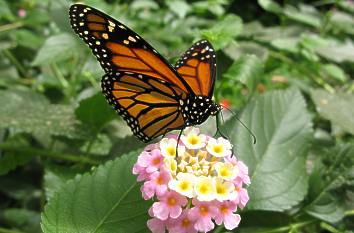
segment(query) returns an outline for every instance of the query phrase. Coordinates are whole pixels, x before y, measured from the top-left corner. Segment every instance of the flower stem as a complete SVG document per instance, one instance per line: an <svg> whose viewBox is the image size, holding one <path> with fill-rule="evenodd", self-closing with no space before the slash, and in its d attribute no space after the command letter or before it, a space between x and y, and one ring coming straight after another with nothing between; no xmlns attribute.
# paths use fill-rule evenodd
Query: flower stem
<svg viewBox="0 0 354 233"><path fill-rule="evenodd" d="M0 233L25 233L22 231L9 229L3 228L0 227Z"/></svg>
<svg viewBox="0 0 354 233"><path fill-rule="evenodd" d="M9 30L15 29L23 26L23 23L21 22L14 22L16 23L12 23L3 25L0 26L0 32L3 32Z"/></svg>
<svg viewBox="0 0 354 233"><path fill-rule="evenodd" d="M43 157L48 157L56 159L66 160L68 161L75 162L84 163L92 165L96 165L100 164L100 161L90 158L83 156L70 154L66 154L53 151L44 149L39 149L31 147L15 147L14 145L10 144L2 143L4 144L0 144L0 149L2 150L16 152L31 154Z"/></svg>

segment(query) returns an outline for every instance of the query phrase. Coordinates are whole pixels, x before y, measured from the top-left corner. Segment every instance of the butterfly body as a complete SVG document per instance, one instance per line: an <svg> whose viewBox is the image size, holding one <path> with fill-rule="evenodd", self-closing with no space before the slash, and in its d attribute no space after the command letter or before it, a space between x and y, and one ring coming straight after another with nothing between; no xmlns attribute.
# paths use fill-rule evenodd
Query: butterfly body
<svg viewBox="0 0 354 233"><path fill-rule="evenodd" d="M200 96L202 95L197 96L191 95L193 96L189 96L187 100L185 101L180 100L181 109L183 117L186 123L186 126L203 124L201 123L205 122L210 115L215 115L221 110L221 106L217 104L210 98L206 96Z"/></svg>
<svg viewBox="0 0 354 233"><path fill-rule="evenodd" d="M84 41L88 45L106 73L101 80L102 91L107 101L127 123L135 136L141 140L147 142L172 130L183 129L188 126L201 124L211 115L215 115L221 110L221 106L215 103L212 99L214 89L216 60L215 52L211 44L205 40L199 41L183 54L175 66L171 66L159 53L140 36L118 21L98 10L82 4L75 4L70 7L70 18L73 29Z"/></svg>

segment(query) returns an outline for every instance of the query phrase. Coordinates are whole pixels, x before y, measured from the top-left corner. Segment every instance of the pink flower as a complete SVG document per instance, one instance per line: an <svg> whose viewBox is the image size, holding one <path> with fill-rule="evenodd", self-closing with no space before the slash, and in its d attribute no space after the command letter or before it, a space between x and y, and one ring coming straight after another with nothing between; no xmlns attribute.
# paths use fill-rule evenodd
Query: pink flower
<svg viewBox="0 0 354 233"><path fill-rule="evenodd" d="M139 181L143 181L147 179L148 179L151 174L147 172L146 173L146 169L145 167L141 167L138 163L134 164L132 172L134 173L132 174L138 175L137 180L137 181L141 182Z"/></svg>
<svg viewBox="0 0 354 233"><path fill-rule="evenodd" d="M153 218L149 220L148 219L147 224L148 228L154 233L165 233L165 231L168 226L168 221L164 221L156 218ZM153 217L153 212L152 207L151 207L148 212L151 217Z"/></svg>
<svg viewBox="0 0 354 233"><path fill-rule="evenodd" d="M168 185L168 183L171 178L170 174L164 169L159 170L161 171L157 171L151 174L149 178L150 180L145 182L141 189L142 194L144 199L147 200L153 197L156 192L156 195L160 196L164 195L167 191Z"/></svg>
<svg viewBox="0 0 354 233"><path fill-rule="evenodd" d="M194 227L194 223L195 221L190 218L188 213L189 211L189 209L185 209L182 213L177 219L171 220L170 224L169 233L197 233L197 231Z"/></svg>
<svg viewBox="0 0 354 233"><path fill-rule="evenodd" d="M154 216L161 220L167 220L169 216L174 219L178 218L181 215L182 211L182 207L186 205L187 203L187 199L183 196L174 191L170 191L164 195L159 198L160 202L155 202L152 207L153 213Z"/></svg>
<svg viewBox="0 0 354 233"><path fill-rule="evenodd" d="M27 13L25 9L24 8L20 8L19 10L18 8L17 15L21 18L22 18L26 17Z"/></svg>
<svg viewBox="0 0 354 233"><path fill-rule="evenodd" d="M248 168L242 161L238 161L237 164L237 165L239 169L239 177L241 178L242 182L248 185L252 182L250 182L250 177L248 175Z"/></svg>
<svg viewBox="0 0 354 233"><path fill-rule="evenodd" d="M241 219L240 215L232 213L235 212L237 209L237 207L236 203L228 201L223 201L225 202L218 203L217 208L217 214L215 218L214 219L216 224L220 225L223 222L226 229L228 230L232 230L237 227Z"/></svg>
<svg viewBox="0 0 354 233"><path fill-rule="evenodd" d="M212 222L212 218L216 217L217 210L214 204L214 202L201 202L196 199L193 199L192 202L194 206L189 212L189 218L195 221L194 228L199 231L202 232L207 232L213 229L214 227L214 223Z"/></svg>
<svg viewBox="0 0 354 233"><path fill-rule="evenodd" d="M236 198L233 202L234 202L242 209L243 209L249 200L249 198L247 190L239 186L236 186L236 190L238 193L237 197Z"/></svg>
<svg viewBox="0 0 354 233"><path fill-rule="evenodd" d="M168 221L163 221L159 219L155 218L154 218L147 220L147 225L149 229L150 229L152 233L165 233L167 222Z"/></svg>
<svg viewBox="0 0 354 233"><path fill-rule="evenodd" d="M163 164L163 156L161 155L161 151L157 149L155 149L150 152L150 153L145 151L141 153L139 157L138 158L137 164L142 167L146 168L146 172L151 173L158 170Z"/></svg>

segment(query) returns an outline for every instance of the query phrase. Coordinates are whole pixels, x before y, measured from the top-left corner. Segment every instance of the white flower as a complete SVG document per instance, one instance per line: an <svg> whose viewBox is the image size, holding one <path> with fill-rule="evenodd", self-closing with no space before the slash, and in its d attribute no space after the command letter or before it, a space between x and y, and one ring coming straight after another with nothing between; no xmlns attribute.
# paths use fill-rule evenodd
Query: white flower
<svg viewBox="0 0 354 233"><path fill-rule="evenodd" d="M197 199L200 201L210 201L215 199L215 184L214 179L211 178L211 177L199 176L201 177L197 177L196 182L195 180L194 190L197 196Z"/></svg>
<svg viewBox="0 0 354 233"><path fill-rule="evenodd" d="M216 157L223 157L231 155L232 151L231 153L232 146L231 143L227 140L221 137L220 136L217 140L213 138L210 138L206 147L207 151L212 155Z"/></svg>
<svg viewBox="0 0 354 233"><path fill-rule="evenodd" d="M166 158L174 158L176 155L177 140L172 138L163 138L160 143L161 154ZM178 154L179 156L184 154L185 150L185 147L183 146L178 146L177 151L178 149Z"/></svg>
<svg viewBox="0 0 354 233"><path fill-rule="evenodd" d="M215 178L215 188L216 190L215 195L217 200L223 202L221 201L228 200L232 200L236 199L237 195L235 188L233 184L233 183L225 181L225 182L220 178Z"/></svg>
<svg viewBox="0 0 354 233"><path fill-rule="evenodd" d="M238 166L236 166L228 162L219 162L214 165L214 168L218 175L218 177L228 181L230 181L236 178L239 173L239 171Z"/></svg>
<svg viewBox="0 0 354 233"><path fill-rule="evenodd" d="M206 143L206 136L202 134L199 135L199 128L189 127L184 130L184 135L181 136L181 139L185 146L189 149L199 149L205 147Z"/></svg>
<svg viewBox="0 0 354 233"><path fill-rule="evenodd" d="M176 179L172 179L169 183L168 185L170 189L175 191L181 194L190 198L193 198L194 196L194 192L193 187L195 179L195 176L191 174L187 173L183 173L181 172L177 174L177 181Z"/></svg>

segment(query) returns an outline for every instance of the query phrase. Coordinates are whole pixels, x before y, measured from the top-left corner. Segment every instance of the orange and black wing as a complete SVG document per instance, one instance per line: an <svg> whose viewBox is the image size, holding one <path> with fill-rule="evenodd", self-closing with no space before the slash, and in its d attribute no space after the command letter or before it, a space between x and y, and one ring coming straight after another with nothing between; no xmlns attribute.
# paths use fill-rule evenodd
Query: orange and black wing
<svg viewBox="0 0 354 233"><path fill-rule="evenodd" d="M127 72L116 72L103 76L101 84L103 93L108 101L123 118L130 127L133 133L142 141L147 142L174 129L180 129L184 128L185 124L180 108L179 99L186 99L185 92L175 85L160 79L143 74Z"/></svg>
<svg viewBox="0 0 354 233"><path fill-rule="evenodd" d="M190 49L186 51L176 63L175 68L192 89L195 95L201 95L205 96L212 97L213 93L216 74L216 57L214 49L210 43L206 40L201 40L194 44Z"/></svg>
<svg viewBox="0 0 354 233"><path fill-rule="evenodd" d="M121 23L104 13L91 7L81 4L75 4L70 7L70 16L71 24L75 32L87 43L105 71L106 73L115 72L123 72L123 71L143 74L172 83L187 93L191 93L191 89L188 84L176 71L156 50L137 34Z"/></svg>

